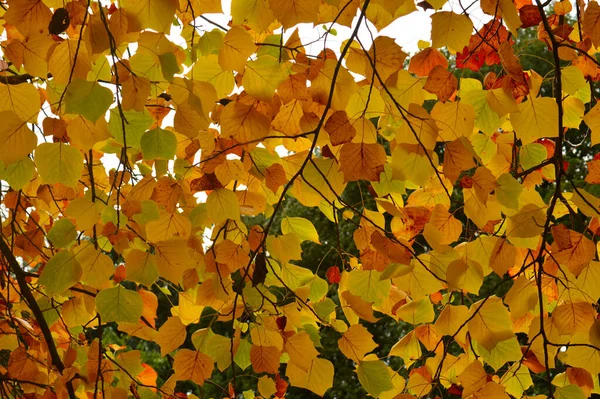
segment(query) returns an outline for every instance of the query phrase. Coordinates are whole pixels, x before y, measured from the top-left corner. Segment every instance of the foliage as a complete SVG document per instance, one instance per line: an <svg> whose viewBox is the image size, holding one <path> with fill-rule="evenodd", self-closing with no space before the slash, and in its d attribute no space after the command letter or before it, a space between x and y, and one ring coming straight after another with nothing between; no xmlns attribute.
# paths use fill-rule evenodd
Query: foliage
<svg viewBox="0 0 600 399"><path fill-rule="evenodd" d="M405 2L374 0L231 0L230 24L216 23L209 14L222 12L220 1L178 0L141 0L103 1L10 0L1 4L4 34L0 83L0 176L2 180L0 258L0 390L2 397L118 398L366 396L401 399L426 397L503 398L537 395L559 398L584 398L600 391L600 323L598 315L600 276L597 247L600 230L600 163L592 147L600 142L600 112L595 85L599 79L600 7L596 1L542 3L538 0L482 0L465 7L440 1ZM423 11L431 14L431 39L411 56L380 30ZM302 24L313 24L322 34L310 45L301 35ZM340 47L332 46L335 34L344 37Z"/></svg>

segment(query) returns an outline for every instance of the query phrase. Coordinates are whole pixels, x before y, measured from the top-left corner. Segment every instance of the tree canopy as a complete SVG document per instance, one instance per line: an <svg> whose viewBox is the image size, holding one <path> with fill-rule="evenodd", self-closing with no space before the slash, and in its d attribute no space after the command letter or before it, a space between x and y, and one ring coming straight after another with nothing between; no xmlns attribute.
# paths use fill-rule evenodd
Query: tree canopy
<svg viewBox="0 0 600 399"><path fill-rule="evenodd" d="M595 155L600 138L599 80L600 6L596 1L482 0L466 4L457 0L223 0L8 0L0 3L3 36L0 69L0 397L82 399L371 397L384 399L439 398L490 399L533 397L586 398L600 391L600 261L600 157ZM401 48L393 26L428 15L432 31L413 49Z"/></svg>

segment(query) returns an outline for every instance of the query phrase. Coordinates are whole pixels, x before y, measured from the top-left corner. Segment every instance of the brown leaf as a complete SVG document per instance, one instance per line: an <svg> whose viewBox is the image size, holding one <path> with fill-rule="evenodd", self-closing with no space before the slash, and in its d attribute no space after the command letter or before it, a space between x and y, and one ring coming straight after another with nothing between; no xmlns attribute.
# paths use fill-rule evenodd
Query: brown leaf
<svg viewBox="0 0 600 399"><path fill-rule="evenodd" d="M446 68L440 65L437 65L431 70L429 75L423 88L429 92L436 95L441 102L447 101L454 93L458 87L458 80L451 72L446 70Z"/></svg>
<svg viewBox="0 0 600 399"><path fill-rule="evenodd" d="M519 60L515 55L512 46L509 42L502 42L500 46L498 53L500 57L502 65L505 70L509 76L519 83L524 84L526 83L522 67Z"/></svg>
<svg viewBox="0 0 600 399"><path fill-rule="evenodd" d="M285 170L281 164L276 163L265 169L265 183L267 187L274 193L276 193L279 187L283 185L287 182L287 178Z"/></svg>
<svg viewBox="0 0 600 399"><path fill-rule="evenodd" d="M53 34L57 35L65 31L68 27L70 23L70 18L68 12L65 8L57 8L54 13L48 26L48 30L50 34Z"/></svg>
<svg viewBox="0 0 600 399"><path fill-rule="evenodd" d="M267 273L266 259L264 253L261 252L256 255L255 260L255 264L254 271L252 275L252 286L254 287L260 284L264 283Z"/></svg>
<svg viewBox="0 0 600 399"><path fill-rule="evenodd" d="M461 139L457 139L446 144L443 166L444 175L454 183L462 171L466 171L476 166L473 159L473 155L464 145Z"/></svg>
<svg viewBox="0 0 600 399"><path fill-rule="evenodd" d="M224 188L214 173L208 173L199 178L193 179L190 183L190 190L193 192L212 190L220 188Z"/></svg>
<svg viewBox="0 0 600 399"><path fill-rule="evenodd" d="M335 111L328 119L324 126L325 131L330 135L331 144L334 146L352 141L356 134L356 128L351 124L345 111Z"/></svg>
<svg viewBox="0 0 600 399"><path fill-rule="evenodd" d="M340 153L340 168L344 175L344 181L355 181L363 179L371 181L379 181L381 172L383 172L386 159L386 154L384 148L379 144L347 143L342 146Z"/></svg>
<svg viewBox="0 0 600 399"><path fill-rule="evenodd" d="M600 5L596 2L589 2L583 16L583 32L591 37L594 46L600 46Z"/></svg>

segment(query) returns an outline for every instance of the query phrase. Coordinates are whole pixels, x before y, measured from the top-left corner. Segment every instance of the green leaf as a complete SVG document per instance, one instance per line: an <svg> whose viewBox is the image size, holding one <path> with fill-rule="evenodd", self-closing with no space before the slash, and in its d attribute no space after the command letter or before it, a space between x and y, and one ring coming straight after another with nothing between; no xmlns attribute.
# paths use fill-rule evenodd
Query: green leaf
<svg viewBox="0 0 600 399"><path fill-rule="evenodd" d="M143 156L145 160L162 159L171 159L175 156L177 144L177 140L175 136L172 132L158 128L156 128L143 134L140 141Z"/></svg>
<svg viewBox="0 0 600 399"><path fill-rule="evenodd" d="M539 143L532 143L522 146L519 153L520 162L522 167L526 170L533 167L538 165L542 162L547 158L547 150L545 146Z"/></svg>
<svg viewBox="0 0 600 399"><path fill-rule="evenodd" d="M127 322L136 323L143 313L143 302L140 296L137 292L126 289L120 285L100 291L96 297L95 301L97 310L100 315L103 322Z"/></svg>
<svg viewBox="0 0 600 399"><path fill-rule="evenodd" d="M67 246L77 238L77 230L75 225L67 218L62 218L57 221L47 234L47 238L51 241L54 246L58 248L62 248Z"/></svg>
<svg viewBox="0 0 600 399"><path fill-rule="evenodd" d="M64 97L67 113L82 115L91 122L95 122L106 113L113 101L113 94L111 90L102 86L97 82L90 82L85 80L77 79L69 84Z"/></svg>
<svg viewBox="0 0 600 399"><path fill-rule="evenodd" d="M176 58L174 53L168 52L158 56L160 63L163 76L167 81L172 81L175 74L179 72L179 66Z"/></svg>
<svg viewBox="0 0 600 399"><path fill-rule="evenodd" d="M15 190L20 190L30 182L34 175L35 171L35 167L33 162L28 156L16 162L12 163L7 167L0 166L0 179L6 180L11 187Z"/></svg>
<svg viewBox="0 0 600 399"><path fill-rule="evenodd" d="M60 142L58 143L44 143L39 145L35 152L35 162L43 183L47 184L60 183L70 187L76 187L84 167L83 156L81 152L75 147Z"/></svg>
<svg viewBox="0 0 600 399"><path fill-rule="evenodd" d="M136 149L140 149L140 140L142 136L150 127L154 122L154 120L145 108L144 112L130 111L125 111L123 112L126 122L123 121L117 108L112 108L109 113L110 117L108 125L108 130L119 144L124 145L125 143L123 137L123 126L125 129L125 138L127 146Z"/></svg>
<svg viewBox="0 0 600 399"><path fill-rule="evenodd" d="M235 364L239 366L243 371L251 365L250 355L250 351L252 344L249 343L247 339L242 339L235 354L234 359Z"/></svg>
<svg viewBox="0 0 600 399"><path fill-rule="evenodd" d="M499 185L496 189L496 196L499 203L509 208L516 209L518 208L518 199L524 187L514 178L510 174L504 173L496 180Z"/></svg>
<svg viewBox="0 0 600 399"><path fill-rule="evenodd" d="M74 254L70 251L61 251L54 255L45 266L41 274L38 282L45 287L46 294L51 297L62 294L69 288L76 284L82 278L82 269Z"/></svg>
<svg viewBox="0 0 600 399"><path fill-rule="evenodd" d="M323 279L316 275L313 279L310 284L310 291L309 298L314 302L318 301L324 297L327 293L329 289L328 283Z"/></svg>
<svg viewBox="0 0 600 399"><path fill-rule="evenodd" d="M313 224L308 220L304 218L298 217L284 217L281 223L281 230L283 234L294 233L303 241L307 240L320 244L319 237L317 232Z"/></svg>
<svg viewBox="0 0 600 399"><path fill-rule="evenodd" d="M320 318L325 320L329 320L335 313L337 306L330 298L325 298L319 302L314 303L313 307L315 311Z"/></svg>
<svg viewBox="0 0 600 399"><path fill-rule="evenodd" d="M391 381L390 374L386 365L381 360L376 360L374 361L361 361L358 366L357 373L359 381L365 390L372 396L376 398L382 393L393 389L394 387Z"/></svg>

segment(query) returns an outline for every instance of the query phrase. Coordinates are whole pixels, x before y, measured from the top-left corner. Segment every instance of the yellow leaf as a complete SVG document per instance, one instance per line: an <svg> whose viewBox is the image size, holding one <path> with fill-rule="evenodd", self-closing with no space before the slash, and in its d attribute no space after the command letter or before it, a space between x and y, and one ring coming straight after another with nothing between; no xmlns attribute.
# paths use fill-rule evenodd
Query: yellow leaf
<svg viewBox="0 0 600 399"><path fill-rule="evenodd" d="M435 146L438 135L438 128L435 122L424 108L415 104L410 104L407 115L400 128L395 134L396 142L423 146L426 150L432 150Z"/></svg>
<svg viewBox="0 0 600 399"><path fill-rule="evenodd" d="M457 101L459 102L437 102L431 112L431 116L435 119L439 129L438 133L441 140L446 141L452 141L461 137L469 137L473 132L475 114L473 106L465 102Z"/></svg>
<svg viewBox="0 0 600 399"><path fill-rule="evenodd" d="M247 60L256 50L256 45L255 45L251 35L243 28L239 26L233 26L227 33L224 38L223 46L219 52L218 57L220 66L225 70L231 70L242 73L246 65Z"/></svg>
<svg viewBox="0 0 600 399"><path fill-rule="evenodd" d="M421 357L422 353L420 343L413 330L407 334L398 342L392 347L389 353L389 356L396 356L402 358L406 366L409 367L416 361Z"/></svg>
<svg viewBox="0 0 600 399"><path fill-rule="evenodd" d="M467 46L473 30L473 24L468 16L445 11L435 13L431 16L432 22L431 36L432 40L432 46L438 48L446 46L452 52L461 52L465 46Z"/></svg>
<svg viewBox="0 0 600 399"><path fill-rule="evenodd" d="M130 17L128 31L133 32L140 31L147 28L153 29L158 32L169 32L177 4L176 0L125 0L120 3L120 7L124 9Z"/></svg>
<svg viewBox="0 0 600 399"><path fill-rule="evenodd" d="M504 302L508 305L512 316L515 319L521 318L530 311L534 309L538 302L538 299L536 285L534 281L528 279L525 275L522 275L516 279L513 285L504 298Z"/></svg>
<svg viewBox="0 0 600 399"><path fill-rule="evenodd" d="M156 336L155 341L161 348L161 356L165 356L180 347L185 342L186 336L186 326L181 321L180 317L174 316L176 317L169 317L165 323L160 328Z"/></svg>
<svg viewBox="0 0 600 399"><path fill-rule="evenodd" d="M446 210L444 206L440 204L436 204L430 218L428 223L434 227L440 232L442 237L441 244L448 245L458 240L462 232L462 223Z"/></svg>
<svg viewBox="0 0 600 399"><path fill-rule="evenodd" d="M491 254L490 261L490 266L499 276L503 276L511 267L515 262L517 251L516 253L516 248L505 239L499 239L495 244Z"/></svg>
<svg viewBox="0 0 600 399"><path fill-rule="evenodd" d="M428 297L424 297L416 301L410 302L401 307L396 311L396 315L401 319L410 324L416 325L426 323L431 323L435 317L435 313L431 302Z"/></svg>
<svg viewBox="0 0 600 399"><path fill-rule="evenodd" d="M207 82L213 85L219 98L227 97L233 90L235 86L233 72L222 68L219 63L217 55L210 55L210 56L199 59L194 65L191 72L193 79L196 80Z"/></svg>
<svg viewBox="0 0 600 399"><path fill-rule="evenodd" d="M303 241L311 241L320 244L319 237L317 232L313 224L308 220L303 218L297 217L286 217L282 219L281 226L281 230L283 234L294 233Z"/></svg>
<svg viewBox="0 0 600 399"><path fill-rule="evenodd" d="M234 25L247 25L258 32L267 31L268 27L275 21L275 17L269 6L269 0L259 0L252 2L244 0L232 0L231 5L231 13Z"/></svg>
<svg viewBox="0 0 600 399"><path fill-rule="evenodd" d="M347 143L342 146L340 154L340 168L344 174L344 181L353 181L365 179L371 181L379 181L379 176L384 169L384 165L386 161L386 154L384 148L379 144L369 144Z"/></svg>
<svg viewBox="0 0 600 399"><path fill-rule="evenodd" d="M211 211L212 218L215 224L221 223L228 219L235 220L240 220L240 206L237 197L233 191L225 189L216 189L209 194L206 202L207 206Z"/></svg>
<svg viewBox="0 0 600 399"><path fill-rule="evenodd" d="M458 377L458 379L463 387L463 393L464 397L468 397L480 390L487 382L488 375L480 361L476 360L467 367Z"/></svg>
<svg viewBox="0 0 600 399"><path fill-rule="evenodd" d="M183 276L185 270L196 267L197 261L191 256L189 248L187 245L187 239L181 238L172 238L166 241L161 241L155 244L157 259L157 267L160 275L173 282L179 284Z"/></svg>
<svg viewBox="0 0 600 399"><path fill-rule="evenodd" d="M269 6L275 16L283 26L284 30L290 28L300 23L315 23L317 18L319 9L319 0L269 0Z"/></svg>
<svg viewBox="0 0 600 399"><path fill-rule="evenodd" d="M267 54L259 57L256 61L248 61L242 81L244 88L249 95L261 101L271 101L278 86L286 80L288 76L288 71L286 65L282 63L276 58Z"/></svg>
<svg viewBox="0 0 600 399"><path fill-rule="evenodd" d="M3 17L6 22L15 26L23 36L28 36L37 33L47 34L48 25L52 17L52 12L48 6L41 0L11 0L8 4L8 9Z"/></svg>
<svg viewBox="0 0 600 399"><path fill-rule="evenodd" d="M331 110L345 110L349 103L350 98L360 89L352 76L345 68L340 68L336 77L333 87L333 93L331 105ZM311 82L310 93L313 100L322 104L326 104L330 96L333 78L337 65L337 61L333 59L326 59L323 65L319 70L317 77Z"/></svg>
<svg viewBox="0 0 600 399"><path fill-rule="evenodd" d="M247 96L228 104L222 112L221 117L221 133L223 137L231 137L241 143L251 142L255 142L261 139L269 133L270 121L268 117L257 109L257 104L253 101L251 97Z"/></svg>
<svg viewBox="0 0 600 399"><path fill-rule="evenodd" d="M396 146L392 154L392 175L394 180L409 181L420 186L425 185L426 181L434 174L434 170L431 165L431 161L435 166L437 163L437 156L433 153L426 153L420 146L416 145L401 144Z"/></svg>
<svg viewBox="0 0 600 399"><path fill-rule="evenodd" d="M334 375L334 366L330 361L320 358L314 358L307 372L291 363L287 366L286 374L290 381L291 385L309 390L322 397L328 389L332 387Z"/></svg>
<svg viewBox="0 0 600 399"><path fill-rule="evenodd" d="M452 290L463 290L474 294L478 294L483 282L483 269L479 263L469 259L468 262L462 259L458 259L449 264L447 270L446 279L448 283L448 288Z"/></svg>
<svg viewBox="0 0 600 399"><path fill-rule="evenodd" d="M557 137L559 133L558 130L558 108L554 99L547 97L541 97L537 98L532 98L518 105L519 112L510 114L511 123L519 139L525 144L531 143L543 137Z"/></svg>
<svg viewBox="0 0 600 399"><path fill-rule="evenodd" d="M227 266L227 267L232 274L237 270L247 266L249 262L249 250L247 241L243 241L239 244L229 240L224 240L215 246L215 258L217 262Z"/></svg>
<svg viewBox="0 0 600 399"><path fill-rule="evenodd" d="M35 149L37 142L37 136L28 128L26 123L22 120L13 111L2 111L0 114L0 119L2 123L0 127L0 160L7 166L24 158Z"/></svg>
<svg viewBox="0 0 600 399"><path fill-rule="evenodd" d="M282 106L272 122L272 128L289 136L293 136L302 133L301 118L305 115L302 108L303 102L299 100L294 100ZM331 116L328 120L331 120Z"/></svg>
<svg viewBox="0 0 600 399"><path fill-rule="evenodd" d="M503 88L485 90L486 96L486 100L490 108L500 117L502 117L509 113L514 112L520 112L520 110L512 93Z"/></svg>
<svg viewBox="0 0 600 399"><path fill-rule="evenodd" d="M0 82L0 111L13 111L19 119L25 122L37 122L37 117L40 110L40 96L38 90L31 84L7 85Z"/></svg>
<svg viewBox="0 0 600 399"><path fill-rule="evenodd" d="M467 325L471 337L484 347L486 350L491 351L498 343L514 336L511 319L507 309L502 303L501 299L495 296L490 297L479 301L471 305L470 312L470 320Z"/></svg>
<svg viewBox="0 0 600 399"><path fill-rule="evenodd" d="M146 227L147 239L152 242L164 241L174 237L189 238L191 231L191 223L188 217L178 213L172 214L164 210L161 214L159 219L149 222Z"/></svg>
<svg viewBox="0 0 600 399"><path fill-rule="evenodd" d="M108 278L114 273L114 265L110 257L103 253L98 249L96 249L92 243L86 242L79 251L76 248L76 258L82 268L82 274L81 281L93 287L98 289L106 287Z"/></svg>
<svg viewBox="0 0 600 399"><path fill-rule="evenodd" d="M552 322L562 335L571 335L580 332L587 332L594 323L596 316L596 312L590 303L586 302L570 302L568 303L557 306L552 315Z"/></svg>
<svg viewBox="0 0 600 399"><path fill-rule="evenodd" d="M277 392L276 384L274 380L271 378L267 376L263 376L259 378L257 386L259 393L264 397L268 398L270 397Z"/></svg>
<svg viewBox="0 0 600 399"><path fill-rule="evenodd" d="M314 359L318 356L319 352L315 348L314 344L306 331L300 331L289 338L285 339L284 346L285 351L289 354L291 362L292 362L297 366L304 371L308 371Z"/></svg>
<svg viewBox="0 0 600 399"><path fill-rule="evenodd" d="M373 341L372 336L365 327L359 324L355 324L350 327L342 336L338 341L338 345L342 353L348 358L358 363L363 360L366 354L374 350L378 345Z"/></svg>
<svg viewBox="0 0 600 399"><path fill-rule="evenodd" d="M67 126L67 133L70 139L70 143L82 151L88 151L97 143L112 137L108 129L108 122L103 118L99 118L95 123L90 121L82 116L78 116L71 120L70 120Z"/></svg>
<svg viewBox="0 0 600 399"><path fill-rule="evenodd" d="M422 264L416 261L412 261L410 266L405 267L405 270L399 269L399 277L394 277L394 283L399 288L403 290L415 300L418 300L424 296L429 295L438 291L443 288L441 281L436 278L430 271L431 269L427 270ZM423 262L428 266L427 263Z"/></svg>
<svg viewBox="0 0 600 399"><path fill-rule="evenodd" d="M81 79L86 81L87 75L91 68L91 62L87 52L86 46L79 46L79 41L70 39L61 42L52 49L50 55L48 62L48 70L52 75L55 83L61 85L66 85L71 80ZM70 71L73 71L72 76Z"/></svg>
<svg viewBox="0 0 600 399"><path fill-rule="evenodd" d="M136 249L132 249L125 257L125 261L127 272L127 279L133 281L138 282L148 287L150 287L156 280L159 276L156 261L156 255Z"/></svg>
<svg viewBox="0 0 600 399"><path fill-rule="evenodd" d="M145 103L150 95L151 87L150 81L145 77L132 75L131 77L123 82L122 89L122 97L123 95L122 105L124 110L128 110L133 109L140 112L144 110Z"/></svg>
<svg viewBox="0 0 600 399"><path fill-rule="evenodd" d="M566 93L572 95L576 94L578 90L587 86L587 83L580 68L573 66L569 66L561 69L562 89Z"/></svg>

